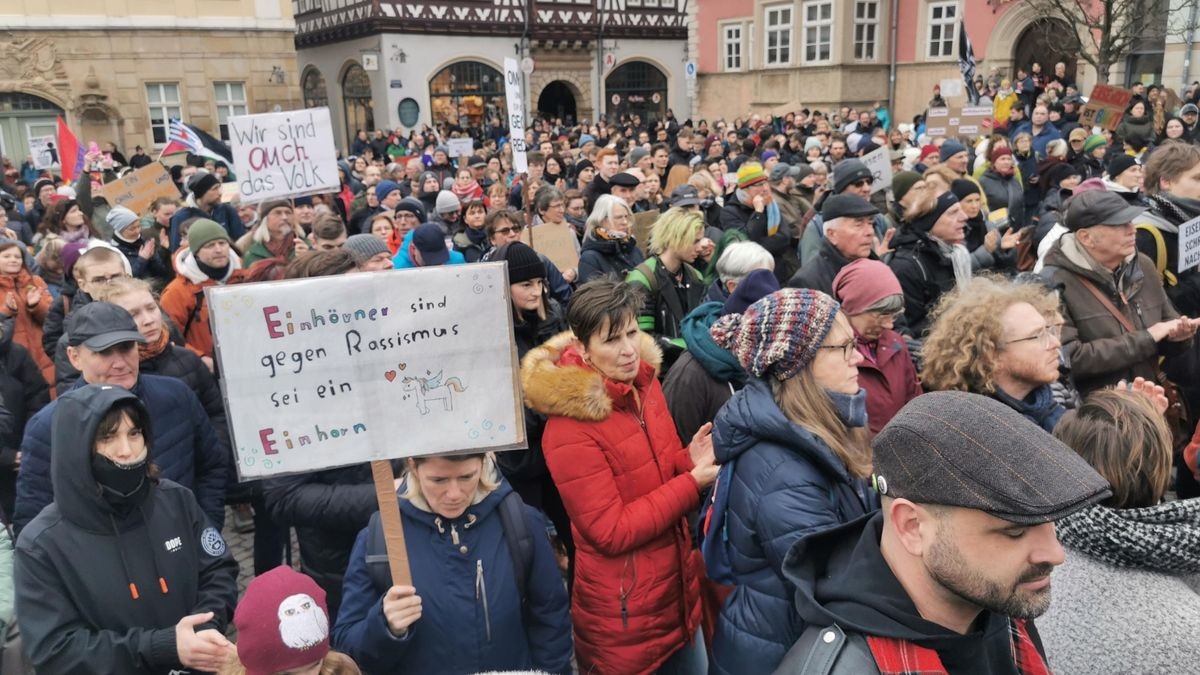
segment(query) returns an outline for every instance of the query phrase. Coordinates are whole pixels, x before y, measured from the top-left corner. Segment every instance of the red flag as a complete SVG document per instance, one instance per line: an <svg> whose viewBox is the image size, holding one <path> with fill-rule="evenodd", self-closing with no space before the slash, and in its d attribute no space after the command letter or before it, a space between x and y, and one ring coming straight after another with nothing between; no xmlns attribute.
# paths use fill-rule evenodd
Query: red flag
<svg viewBox="0 0 1200 675"><path fill-rule="evenodd" d="M83 172L84 160L84 150L61 116L57 117L58 142L58 149L62 178L67 181L72 181Z"/></svg>

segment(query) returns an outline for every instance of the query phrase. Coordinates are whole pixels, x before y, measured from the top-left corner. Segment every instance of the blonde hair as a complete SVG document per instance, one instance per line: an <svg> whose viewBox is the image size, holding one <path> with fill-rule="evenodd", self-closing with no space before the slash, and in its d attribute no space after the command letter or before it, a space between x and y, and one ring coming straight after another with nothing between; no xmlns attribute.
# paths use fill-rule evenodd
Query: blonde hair
<svg viewBox="0 0 1200 675"><path fill-rule="evenodd" d="M460 455L445 455L440 457L453 462L460 462L478 458L482 460L482 466L479 484L476 495L472 502L477 503L498 488L500 481L500 475L492 452ZM412 502L425 510L429 510L427 502L421 490L419 481L412 478L413 469L433 457L416 457L406 460L405 479L403 483L405 490L399 497Z"/></svg>
<svg viewBox="0 0 1200 675"><path fill-rule="evenodd" d="M322 660L319 675L361 675L361 671L350 656L334 651L329 651ZM218 671L218 675L246 675L247 672L235 653L226 664Z"/></svg>
<svg viewBox="0 0 1200 675"><path fill-rule="evenodd" d="M666 251L682 248L693 244L698 233L703 230L704 222L699 212L689 212L679 208L671 208L656 220L650 236L648 251L653 254L660 254Z"/></svg>
<svg viewBox="0 0 1200 675"><path fill-rule="evenodd" d="M158 298L149 283L144 280L131 277L121 277L112 280L102 285L91 294L94 301L111 302L116 298L132 293L143 291L147 292L157 302Z"/></svg>
<svg viewBox="0 0 1200 675"><path fill-rule="evenodd" d="M782 381L769 377L773 397L780 410L791 421L813 434L828 446L845 465L851 475L861 478L869 476L871 472L871 453L867 430L863 428L848 428L838 415L829 396L821 385L817 383L811 368L804 368L794 376Z"/></svg>
<svg viewBox="0 0 1200 675"><path fill-rule="evenodd" d="M688 185L694 187L698 190L705 190L709 192L710 198L714 198L722 193L714 177L705 169L700 169L688 179Z"/></svg>
<svg viewBox="0 0 1200 675"><path fill-rule="evenodd" d="M1059 301L1055 295L1037 284L1013 282L997 276L977 275L963 288L953 290L943 296L932 312L932 326L922 348L925 366L922 375L922 382L929 390L957 390L989 395L996 391L995 368L998 353L1003 349L1004 337L1002 318L1008 308L1019 303L1027 303L1050 321L1059 316Z"/></svg>
<svg viewBox="0 0 1200 675"><path fill-rule="evenodd" d="M1149 507L1159 503L1170 485L1173 451L1172 435L1163 416L1146 396L1126 390L1109 389L1092 392L1079 408L1068 412L1056 426L1054 436L1073 449L1110 483L1112 494L1103 504L1116 509Z"/></svg>

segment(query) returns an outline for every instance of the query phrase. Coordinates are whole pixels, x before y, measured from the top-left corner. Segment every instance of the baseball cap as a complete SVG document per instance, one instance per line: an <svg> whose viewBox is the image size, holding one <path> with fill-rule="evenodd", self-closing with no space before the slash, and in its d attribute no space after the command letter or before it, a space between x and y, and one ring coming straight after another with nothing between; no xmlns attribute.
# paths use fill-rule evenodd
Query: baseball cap
<svg viewBox="0 0 1200 675"><path fill-rule="evenodd" d="M1100 225L1116 226L1131 223L1137 216L1146 211L1145 207L1132 205L1117 194L1106 191L1089 191L1071 197L1067 203L1064 225L1072 232Z"/></svg>
<svg viewBox="0 0 1200 675"><path fill-rule="evenodd" d="M92 351L99 352L121 343L127 342L146 343L146 339L140 334L130 313L120 306L106 302L94 301L72 311L64 324L70 346L83 346Z"/></svg>
<svg viewBox="0 0 1200 675"><path fill-rule="evenodd" d="M449 258L449 253L441 227L435 223L423 223L413 230L411 244L418 249L424 266L435 266L445 264Z"/></svg>
<svg viewBox="0 0 1200 675"><path fill-rule="evenodd" d="M775 183L790 175L792 171L792 166L781 161L780 161L771 168L768 177L770 182Z"/></svg>
<svg viewBox="0 0 1200 675"><path fill-rule="evenodd" d="M669 204L673 207L683 207L699 205L701 201L698 191L694 186L684 184L677 187L672 191Z"/></svg>
<svg viewBox="0 0 1200 675"><path fill-rule="evenodd" d="M914 502L979 510L1015 524L1032 525L1052 522L1105 499L1111 494L1109 485L1081 456L1010 407L990 397L959 391L930 392L912 400L885 426L872 442L875 489L884 496L907 499Z"/></svg>

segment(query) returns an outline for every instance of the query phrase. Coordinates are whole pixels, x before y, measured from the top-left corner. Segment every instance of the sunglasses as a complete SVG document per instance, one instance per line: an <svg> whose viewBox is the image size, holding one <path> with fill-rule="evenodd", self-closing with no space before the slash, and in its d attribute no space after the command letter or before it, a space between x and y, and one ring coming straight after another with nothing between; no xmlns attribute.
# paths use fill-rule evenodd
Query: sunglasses
<svg viewBox="0 0 1200 675"><path fill-rule="evenodd" d="M513 226L497 229L495 231L496 234L507 235L511 233L520 233L524 229L524 225L515 225Z"/></svg>

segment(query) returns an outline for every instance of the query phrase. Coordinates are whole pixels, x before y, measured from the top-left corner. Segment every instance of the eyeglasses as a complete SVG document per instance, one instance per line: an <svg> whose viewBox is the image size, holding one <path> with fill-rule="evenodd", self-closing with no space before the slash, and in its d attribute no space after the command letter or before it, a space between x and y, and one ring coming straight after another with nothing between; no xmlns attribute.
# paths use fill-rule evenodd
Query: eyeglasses
<svg viewBox="0 0 1200 675"><path fill-rule="evenodd" d="M873 179L861 179L860 180L854 181L851 185L855 187L864 187L873 184Z"/></svg>
<svg viewBox="0 0 1200 675"><path fill-rule="evenodd" d="M524 229L524 225L517 224L509 227L501 228L494 230L495 234L506 235L513 233L520 233Z"/></svg>
<svg viewBox="0 0 1200 675"><path fill-rule="evenodd" d="M842 355L847 364L851 361L856 350L857 344L855 338L851 337L845 344L839 345L821 345L817 349L842 350Z"/></svg>
<svg viewBox="0 0 1200 675"><path fill-rule="evenodd" d="M1033 335L1008 341L1005 346L1020 342L1037 340L1042 348L1050 348L1052 339L1057 340L1061 338L1063 323L1045 325L1039 332Z"/></svg>

